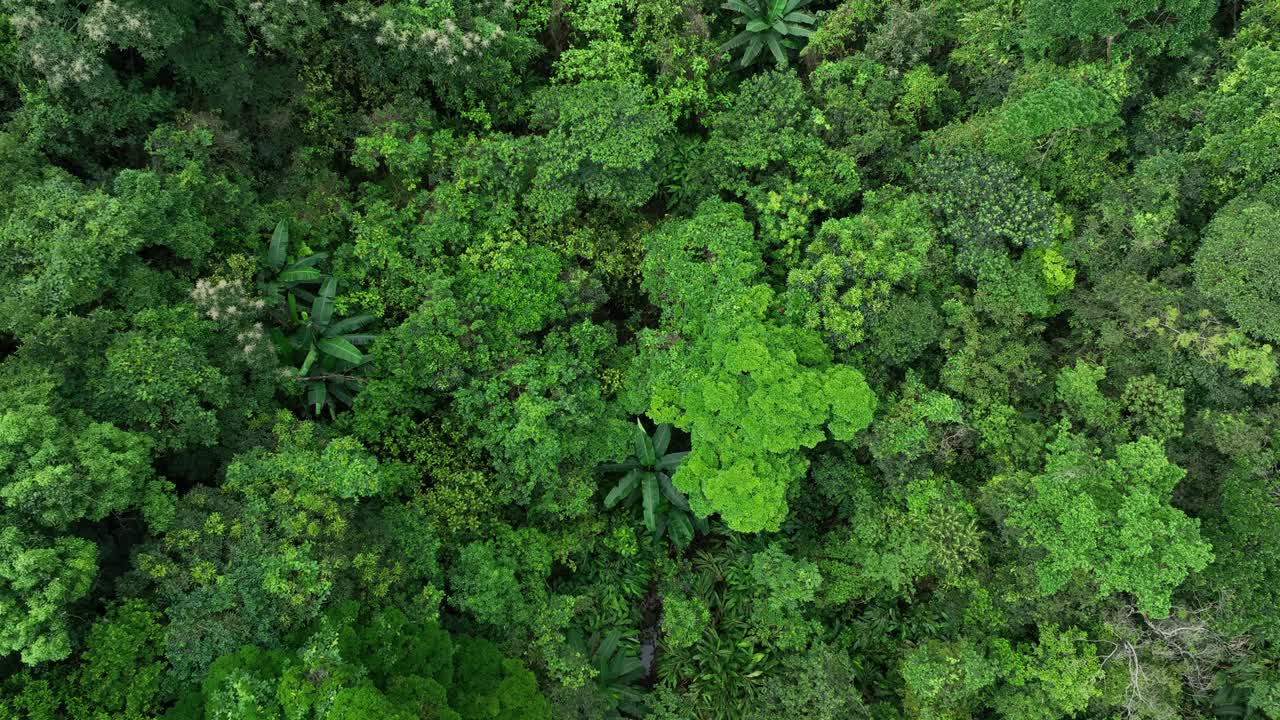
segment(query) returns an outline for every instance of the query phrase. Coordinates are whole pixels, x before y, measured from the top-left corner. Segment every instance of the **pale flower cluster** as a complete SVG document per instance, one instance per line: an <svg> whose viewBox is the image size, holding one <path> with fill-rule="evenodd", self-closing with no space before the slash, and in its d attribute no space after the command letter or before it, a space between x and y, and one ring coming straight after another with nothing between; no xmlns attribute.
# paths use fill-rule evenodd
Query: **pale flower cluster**
<svg viewBox="0 0 1280 720"><path fill-rule="evenodd" d="M256 314L265 308L264 300L251 298L240 281L219 280L216 283L209 279L199 279L190 294L198 309L208 318L217 321L233 321L243 316Z"/></svg>
<svg viewBox="0 0 1280 720"><path fill-rule="evenodd" d="M38 48L31 51L29 57L33 65L43 76L51 89L59 90L68 85L82 85L87 83L94 77L97 63L92 64L83 56L70 57L62 56Z"/></svg>
<svg viewBox="0 0 1280 720"><path fill-rule="evenodd" d="M126 7L112 0L99 0L83 17L80 23L80 29L83 35L98 45L105 45L109 42L117 45L126 44L131 46L150 45L155 41L151 18L141 9L134 7Z"/></svg>
<svg viewBox="0 0 1280 720"><path fill-rule="evenodd" d="M42 75L51 89L59 90L69 86L83 86L93 80L103 69L102 57L108 46L139 48L145 51L164 43L157 35L155 18L144 9L112 0L104 0L78 5L42 0L34 0L29 2L0 4L0 10L17 5L7 19L15 34L23 40L22 47L31 66Z"/></svg>
<svg viewBox="0 0 1280 720"><path fill-rule="evenodd" d="M42 13L44 3L32 3L10 15L8 19L11 28L17 36L24 39L24 49L31 64L45 79L51 89L58 90L68 85L84 84L93 78L98 60L78 47L73 36L49 15Z"/></svg>
<svg viewBox="0 0 1280 720"><path fill-rule="evenodd" d="M495 42L505 36L502 28L495 25L486 32L476 29L464 30L452 19L446 18L436 27L422 27L409 23L399 23L394 20L380 16L371 10L347 12L346 19L355 25L376 31L374 40L377 45L401 51L413 51L429 53L447 65L452 65L466 58L479 56ZM508 11L513 7L512 0L504 0L503 9Z"/></svg>
<svg viewBox="0 0 1280 720"><path fill-rule="evenodd" d="M262 299L250 297L240 281L199 279L189 295L199 312L210 320L239 327L235 337L238 345L246 355L252 355L261 349L271 347L265 341L266 335L263 324L255 319L265 308L265 303Z"/></svg>
<svg viewBox="0 0 1280 720"><path fill-rule="evenodd" d="M241 346L243 351L246 355L254 353L262 344L265 338L265 331L261 322L255 322L252 326L237 334L237 341Z"/></svg>
<svg viewBox="0 0 1280 720"><path fill-rule="evenodd" d="M314 5L313 0L252 0L242 6L246 25L253 28L262 38L269 47L277 48L286 47L292 41L308 18L322 17L326 11Z"/></svg>

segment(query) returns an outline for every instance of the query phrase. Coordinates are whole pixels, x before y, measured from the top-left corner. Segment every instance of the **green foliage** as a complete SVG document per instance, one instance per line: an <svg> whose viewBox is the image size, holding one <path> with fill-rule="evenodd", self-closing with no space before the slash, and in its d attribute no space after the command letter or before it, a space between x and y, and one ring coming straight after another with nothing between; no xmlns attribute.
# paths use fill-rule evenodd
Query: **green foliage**
<svg viewBox="0 0 1280 720"><path fill-rule="evenodd" d="M607 717L642 717L644 712L643 692L636 686L647 674L645 665L629 650L628 645L623 643L621 630L612 630L602 636L598 634L584 641L580 638L569 636L569 643L586 651L591 657L591 663L596 673L595 682L601 694L606 697L609 707Z"/></svg>
<svg viewBox="0 0 1280 720"><path fill-rule="evenodd" d="M545 538L533 530L511 531L497 543L475 542L461 549L458 560L450 573L454 604L470 613L483 623L498 627L517 627L530 625L539 609L538 601L543 593L535 590L550 572L552 559ZM528 592L518 592L523 587Z"/></svg>
<svg viewBox="0 0 1280 720"><path fill-rule="evenodd" d="M20 652L23 663L33 664L66 658L72 651L72 616L75 605L87 597L99 570L99 550L91 540L81 536L113 514L140 509L153 530L162 531L173 517L172 484L155 476L151 466L153 445L145 436L120 429L108 423L95 423L78 410L60 416L51 406L47 387L36 386L25 391L0 394L11 406L0 414L0 517L4 524L0 541L0 608L6 630L0 634L0 652Z"/></svg>
<svg viewBox="0 0 1280 720"><path fill-rule="evenodd" d="M809 79L819 113L814 119L823 137L829 144L846 149L858 158L888 166L891 173L896 173L901 166L901 154L911 128L905 127L900 113L894 111L902 88L894 79L890 68L861 55L834 62L825 62L815 69ZM829 15L824 27L830 27L834 15Z"/></svg>
<svg viewBox="0 0 1280 720"><path fill-rule="evenodd" d="M156 512L150 517L157 529L164 529L168 482L156 479L151 468L152 445L144 436L104 423L92 423L79 412L63 420L48 405L22 404L0 413L0 471L5 479L0 484L0 505L4 510L7 524L65 531L81 520L100 521L112 513L143 506Z"/></svg>
<svg viewBox="0 0 1280 720"><path fill-rule="evenodd" d="M100 374L91 381L99 406L111 416L121 418L127 426L152 432L163 450L180 450L196 446L213 446L219 441L219 413L231 403L232 383L211 360L204 346L213 326L190 307L179 306L168 310L146 310L135 316L131 330L116 336L106 350L106 361ZM250 346L249 356L258 348Z"/></svg>
<svg viewBox="0 0 1280 720"><path fill-rule="evenodd" d="M1196 132L1204 140L1196 156L1209 167L1212 184L1226 197L1256 188L1276 173L1277 167L1274 154L1264 151L1276 144L1280 126L1276 119L1277 100L1269 90L1280 76L1280 52L1268 45L1256 45L1244 51L1230 70L1225 72L1213 90L1204 92L1204 122Z"/></svg>
<svg viewBox="0 0 1280 720"><path fill-rule="evenodd" d="M397 582L440 582L413 572L432 565L430 558L416 558L413 563L389 555L386 541L357 522L358 501L400 488L405 478L396 465L381 465L349 436L323 440L315 426L283 419L275 429L279 446L274 452L261 449L241 456L227 467L225 483L220 488L199 487L181 498L174 522L157 542L141 551L136 561L141 576L167 604L171 622L167 630L167 654L175 672L184 678L200 675L215 658L245 644L271 645L279 637L313 623L329 604L345 599L357 590L383 599L398 589Z"/></svg>
<svg viewBox="0 0 1280 720"><path fill-rule="evenodd" d="M823 428L828 425L833 439L848 440L869 424L875 398L858 372L846 366L803 363L804 359L822 358L810 335L762 323L765 307L758 303L738 309L755 322L741 327L725 326L709 328L683 356L672 357L671 369L657 379L651 416L660 421L669 421L691 433L693 448L675 479L677 486L689 494L692 508L701 515L719 512L732 529L749 532L777 528L786 513L786 488L802 475L808 463L799 451L827 439Z"/></svg>
<svg viewBox="0 0 1280 720"><path fill-rule="evenodd" d="M777 65L787 65L787 51L800 49L801 41L796 38L812 37L815 17L799 11L808 4L809 0L731 0L723 5L723 9L731 10L741 15L734 19L734 24L743 26L743 30L722 46L720 50L727 50L746 45L738 64L744 68L754 61L767 46Z"/></svg>
<svg viewBox="0 0 1280 720"><path fill-rule="evenodd" d="M743 717L749 720L763 720L782 717L805 717L823 720L867 718L870 714L854 683L856 672L855 663L843 652L825 644L815 643L802 653L788 655L782 662L780 671L770 677L745 709Z"/></svg>
<svg viewBox="0 0 1280 720"><path fill-rule="evenodd" d="M827 221L818 229L816 241L809 246L803 263L789 274L786 301L789 313L795 316L807 327L821 331L831 344L840 349L848 349L864 340L868 315L874 318L888 312L895 298L894 289L909 285L923 269L934 240L934 233L919 195L901 196L890 192L865 194L863 211L854 217Z"/></svg>
<svg viewBox="0 0 1280 720"><path fill-rule="evenodd" d="M19 200L0 230L0 259L7 270L0 278L0 307L4 307L5 329L12 332L30 328L41 316L68 312L99 300L108 289L121 283L123 274L134 264L141 262L135 253L149 245L167 246L185 260L198 261L211 244L210 231L197 216L174 222L166 208L183 202L166 192L156 174L140 171L124 171L114 180L110 191L88 188L65 173L50 172L46 180L17 190Z"/></svg>
<svg viewBox="0 0 1280 720"><path fill-rule="evenodd" d="M71 703L70 714L75 717L141 719L157 716L166 698L161 688L166 666L163 660L164 629L160 622L160 615L141 601L125 602L112 609L106 617L94 624L85 639L85 648L80 657L81 664L75 677L79 692Z"/></svg>
<svg viewBox="0 0 1280 720"><path fill-rule="evenodd" d="M1009 248L1033 248L1045 246L1052 242L1056 227L1055 212L1052 199L1029 184L1012 164L966 151L934 157L923 168L922 179L930 191L927 196L930 207L942 220L941 228L945 236L957 244L963 267L976 267L984 254Z"/></svg>
<svg viewBox="0 0 1280 720"><path fill-rule="evenodd" d="M670 121L653 103L644 87L634 83L589 81L580 84L549 89L539 96L534 126L548 129L539 148L539 163L528 200L540 219L549 223L561 221L579 205L588 202L619 209L637 208L647 202L657 191L662 147L671 133Z"/></svg>
<svg viewBox="0 0 1280 720"><path fill-rule="evenodd" d="M594 466L601 458L616 457L630 433L619 407L605 404L603 383L595 368L606 362L616 343L611 329L577 318L582 309L574 289L554 281L569 269L544 248L503 246L492 262L474 267L458 283L437 277L419 310L372 348L371 380L356 401L356 431L370 443L402 448L411 445L422 418L439 415L446 430L463 438L463 446L488 458L501 480L502 501L539 502L551 513L579 514L588 510L596 484ZM544 288L533 303L524 288ZM508 282L513 272L529 284Z"/></svg>
<svg viewBox="0 0 1280 720"><path fill-rule="evenodd" d="M331 62L352 62L355 67L342 69L342 74L372 81L379 94L436 98L453 112L483 122L508 121L525 95L521 90L529 75L530 65L544 50L532 36L540 27L537 7L527 7L528 13L519 12L515 4L460 2L432 4L406 0L384 3L357 0L328 11L328 22L341 27L341 34L325 48L337 55Z"/></svg>
<svg viewBox="0 0 1280 720"><path fill-rule="evenodd" d="M690 647L696 643L711 620L710 612L705 603L698 598L672 594L664 597L662 620L663 642L667 647L678 649Z"/></svg>
<svg viewBox="0 0 1280 720"><path fill-rule="evenodd" d="M1209 545L1200 538L1199 523L1168 504L1168 496L1186 472L1169 462L1160 443L1146 436L1116 447L1114 457L1104 459L1085 440L1063 428L1047 448L1044 471L1029 478L995 478L987 491L1013 484L1025 486L1028 496L1021 504L1010 508L1007 525L1025 533L1023 543L1044 553L1034 565L1041 593L1059 592L1073 582L1086 582L1103 596L1121 591L1134 594L1139 610L1157 618L1169 615L1171 591L1191 572L1205 569L1213 557Z"/></svg>
<svg viewBox="0 0 1280 720"><path fill-rule="evenodd" d="M781 647L798 647L803 645L809 630L802 614L803 607L815 600L823 579L817 566L811 561L795 560L777 545L771 545L764 550L753 555L750 568L751 577L759 591L753 621L757 625L773 629L777 636L774 642Z"/></svg>
<svg viewBox="0 0 1280 720"><path fill-rule="evenodd" d="M30 665L66 658L72 649L69 625L71 605L87 598L97 569L97 551L93 544L79 537L65 536L50 540L24 532L13 525L0 530L0 609L3 613L4 629L0 634L0 650L6 653L20 652L23 663Z"/></svg>
<svg viewBox="0 0 1280 720"><path fill-rule="evenodd" d="M1280 186L1273 185L1256 196L1245 196L1232 201L1219 211L1206 229L1203 243L1197 252L1194 265L1196 284L1199 290L1226 310L1227 314L1244 330L1271 341L1280 341L1280 319L1275 312L1276 298L1280 296L1280 284L1275 276L1276 266L1275 244L1267 240L1280 218Z"/></svg>
<svg viewBox="0 0 1280 720"><path fill-rule="evenodd" d="M1087 710L1092 699L1102 694L1099 685L1103 675L1101 664L1084 631L1077 628L1064 630L1054 625L1041 626L1039 641L1032 650L1025 650L1007 658L1001 672L1006 676L1006 683L1000 689L992 703L1001 715L1012 720L1049 717L1074 717Z"/></svg>
<svg viewBox="0 0 1280 720"><path fill-rule="evenodd" d="M1083 65L1064 72L1053 66L1037 67L1018 78L1016 87L994 113L981 119L991 123L982 137L982 146L996 157L1022 161L1046 189L1074 198L1095 198L1122 171L1111 160L1110 155L1124 147L1124 140L1117 137L1121 124L1120 111L1123 100L1132 90L1133 81L1123 66Z"/></svg>
<svg viewBox="0 0 1280 720"><path fill-rule="evenodd" d="M546 672L568 688L582 687L594 672L580 652L570 650L566 645L566 629L578 598L553 592L548 586L557 550L552 538L533 528L514 529L500 525L493 529L494 539L469 543L460 549L449 571L449 603L458 610L468 613L489 632L521 647L528 647L530 656L537 659Z"/></svg>
<svg viewBox="0 0 1280 720"><path fill-rule="evenodd" d="M1094 45L1093 53L1098 53L1099 44L1109 58L1113 54L1153 55L1163 53L1174 55L1186 54L1194 41L1208 30L1218 5L1204 0L1068 0L1064 2L1049 0L1033 0L1026 5L1027 30L1026 46L1034 50L1058 49L1060 43L1077 43L1076 47Z"/></svg>
<svg viewBox="0 0 1280 720"><path fill-rule="evenodd" d="M550 718L550 704L539 693L534 676L517 661L503 657L495 646L481 639L451 635L434 624L413 622L396 609L383 610L363 619L356 606L348 603L327 614L297 646L284 651L264 651L251 645L217 659L194 692L167 716L173 720L207 717L270 718L411 718L423 716L456 720Z"/></svg>
<svg viewBox="0 0 1280 720"><path fill-rule="evenodd" d="M288 305L295 315L298 301L313 301L315 297L312 293L302 291L300 286L321 284L325 276L317 266L328 257L326 253L314 253L290 263L288 259L290 232L288 222L281 219L274 230L267 248L266 267L260 271L257 284L263 300L274 304L285 303L288 296Z"/></svg>
<svg viewBox="0 0 1280 720"><path fill-rule="evenodd" d="M374 338L371 334L357 332L373 321L372 316L362 314L343 318L334 318L334 299L338 282L332 278L325 278L309 310L300 312L300 327L287 339L291 357L302 356L301 366L297 369L301 381L306 383L308 404L318 415L331 396L348 405L352 403L351 391L357 389L358 370L366 361L366 357L357 346L371 342Z"/></svg>
<svg viewBox="0 0 1280 720"><path fill-rule="evenodd" d="M286 314L295 329L287 338L279 329L273 329L273 341L288 364L297 365L298 380L305 385L307 405L318 415L328 403L332 415L334 404L330 398L350 406L362 380L359 373L367 358L358 346L372 342L375 336L361 330L374 321L373 316L362 314L346 317L335 317L336 279L316 267L328 257L323 253L311 254L292 263L287 263L290 236L288 223L282 220L277 225L267 249L266 268L259 274L258 287L264 298L279 306L277 314ZM255 326L257 333L248 337L246 348L253 348L261 337L261 324ZM206 286L202 291L213 296L217 286ZM300 286L319 284L315 294ZM264 301L255 301L256 306L262 308Z"/></svg>
<svg viewBox="0 0 1280 720"><path fill-rule="evenodd" d="M1064 368L1057 374L1056 385L1058 398L1065 404L1071 416L1076 417L1089 426L1106 430L1116 423L1115 409L1099 389L1098 383L1106 377L1106 367L1092 365L1078 359L1074 368Z"/></svg>
<svg viewBox="0 0 1280 720"><path fill-rule="evenodd" d="M950 642L930 641L912 650L904 656L901 671L906 687L904 706L910 716L929 720L967 717L980 707L983 694L996 682L998 669L982 649L966 638Z"/></svg>
<svg viewBox="0 0 1280 720"><path fill-rule="evenodd" d="M821 549L819 567L826 581L822 590L823 602L836 606L856 600L910 596L918 585L933 580L945 585L956 581L980 556L980 538L974 508L964 500L956 486L938 477L923 478L907 485L904 498L887 497L876 491L864 475L827 477L840 472L834 468L819 466L815 472L827 482L840 482L850 508L848 529L826 535Z"/></svg>
<svg viewBox="0 0 1280 720"><path fill-rule="evenodd" d="M1125 420L1133 436L1145 435L1167 442L1181 435L1185 410L1185 393L1182 389L1170 388L1162 383L1155 375L1148 374L1128 379L1124 387L1121 400L1126 416Z"/></svg>
<svg viewBox="0 0 1280 720"><path fill-rule="evenodd" d="M763 241L781 257L793 257L808 244L808 225L819 212L839 212L850 206L861 186L856 153L829 146L819 132L821 127L810 106L804 84L794 72L771 71L754 75L743 81L734 94L726 99L724 108L705 120L710 132L694 158L689 176L681 179L679 195L689 209L718 191L727 191L745 200L758 218Z"/></svg>
<svg viewBox="0 0 1280 720"><path fill-rule="evenodd" d="M803 663L802 656L820 625L807 617L813 591L821 580L811 564L793 559L779 548L754 552L751 546L735 537L724 543L713 541L679 566L679 577L690 609L699 615L705 607L712 621L702 626L698 640L686 646L687 637L664 638L656 670L661 688L681 688L681 713L686 717L709 718L728 717L730 712L746 713L760 699L771 696L781 705L788 699L778 697L780 683L795 683L794 669ZM764 572L777 568L786 574L776 582L757 579L752 567ZM826 682L839 681L839 667L834 669L835 678L814 677L817 695L820 699ZM651 712L663 697L659 694L650 705ZM838 663L840 659L829 654L829 658Z"/></svg>
<svg viewBox="0 0 1280 720"><path fill-rule="evenodd" d="M1230 473L1223 483L1219 515L1213 522L1206 521L1206 537L1214 547L1215 562L1209 566L1200 582L1205 587L1214 587L1229 575L1233 587L1221 621L1230 633L1255 633L1262 637L1273 638L1280 636L1280 625L1268 610L1276 601L1277 586L1274 580L1280 570L1280 544L1264 530L1280 516L1280 509L1274 502L1275 484L1272 478L1241 468Z"/></svg>

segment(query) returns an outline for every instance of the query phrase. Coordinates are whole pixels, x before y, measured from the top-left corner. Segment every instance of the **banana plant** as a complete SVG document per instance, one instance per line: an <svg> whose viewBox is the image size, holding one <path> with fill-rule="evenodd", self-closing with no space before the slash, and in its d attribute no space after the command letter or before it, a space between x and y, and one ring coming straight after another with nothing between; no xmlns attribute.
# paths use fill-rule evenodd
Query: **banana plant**
<svg viewBox="0 0 1280 720"><path fill-rule="evenodd" d="M757 58L766 46L778 64L787 64L787 50L800 49L803 38L809 38L813 33L814 17L798 11L812 0L728 0L721 7L739 13L733 22L745 28L722 46L720 50L728 50L747 45L739 65L744 68Z"/></svg>
<svg viewBox="0 0 1280 720"><path fill-rule="evenodd" d="M705 534L710 530L706 519L698 517L691 511L687 498L672 482L672 478L688 451L668 452L672 430L671 424L658 425L651 437L637 419L637 430L633 433L634 453L621 462L600 465L599 470L607 474L623 474L603 500L607 510L621 503L631 506L638 501L642 502L645 526L658 538L665 532L679 549L683 549L691 542L696 531Z"/></svg>
<svg viewBox="0 0 1280 720"><path fill-rule="evenodd" d="M325 253L312 254L290 263L288 257L290 235L288 222L282 219L276 226L267 249L266 266L258 278L258 288L265 301L287 310L287 316L280 321L296 328L288 336L279 328L273 328L271 335L280 355L297 368L297 376L305 384L307 403L318 415L327 405L332 415L333 407L330 398L349 406L363 379L359 373L367 358L359 347L372 341L374 334L358 332L374 321L373 316L361 315L345 318L334 318L334 301L338 282L317 266L329 256ZM313 293L302 286L317 286L318 290Z"/></svg>
<svg viewBox="0 0 1280 720"><path fill-rule="evenodd" d="M360 375L360 369L367 361L367 356L358 347L372 341L375 335L358 332L375 320L372 316L363 314L341 319L334 317L334 300L338 281L332 277L324 277L309 309L298 311L299 326L285 341L289 355L295 359L301 358L297 376L307 385L307 403L318 415L331 397L349 406L363 379Z"/></svg>
<svg viewBox="0 0 1280 720"><path fill-rule="evenodd" d="M567 635L567 643L590 657L590 663L596 671L595 680L600 693L610 701L611 709L603 715L605 720L623 717L641 717L645 716L644 693L636 686L649 674L646 665L622 644L622 632L616 629L603 633L594 633L585 642L580 631L572 628Z"/></svg>
<svg viewBox="0 0 1280 720"><path fill-rule="evenodd" d="M308 313L303 314L303 322L292 338L294 347L306 350L298 375L307 381L307 401L319 413L330 395L347 405L351 404L352 398L349 390L358 390L356 370L368 360L358 346L372 341L374 335L356 332L375 320L372 316L363 314L341 319L333 318L337 282L335 278L325 277ZM313 369L320 372L309 375Z"/></svg>
<svg viewBox="0 0 1280 720"><path fill-rule="evenodd" d="M288 262L288 249L290 242L289 226L286 220L280 220L268 245L266 268L258 276L258 288L263 300L274 307L286 302L291 318L296 322L299 318L299 301L310 303L315 300L315 295L301 286L321 284L326 276L316 266L328 257L327 253L312 254L291 263Z"/></svg>

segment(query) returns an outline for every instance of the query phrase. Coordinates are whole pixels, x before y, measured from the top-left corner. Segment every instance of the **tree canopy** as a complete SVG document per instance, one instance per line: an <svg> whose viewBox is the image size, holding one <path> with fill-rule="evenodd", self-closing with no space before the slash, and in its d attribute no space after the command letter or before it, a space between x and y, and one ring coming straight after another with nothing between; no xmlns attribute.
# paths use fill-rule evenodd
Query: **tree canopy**
<svg viewBox="0 0 1280 720"><path fill-rule="evenodd" d="M1280 720L1280 1L1250 0L0 0L0 720L791 720Z"/></svg>

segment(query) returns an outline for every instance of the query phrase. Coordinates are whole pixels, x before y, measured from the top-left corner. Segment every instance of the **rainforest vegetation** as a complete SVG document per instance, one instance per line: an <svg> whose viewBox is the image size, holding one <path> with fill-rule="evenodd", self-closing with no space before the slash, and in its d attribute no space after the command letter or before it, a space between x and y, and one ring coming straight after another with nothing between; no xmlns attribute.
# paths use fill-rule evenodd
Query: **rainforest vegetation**
<svg viewBox="0 0 1280 720"><path fill-rule="evenodd" d="M1280 0L0 0L0 720L1060 720L1280 720Z"/></svg>

